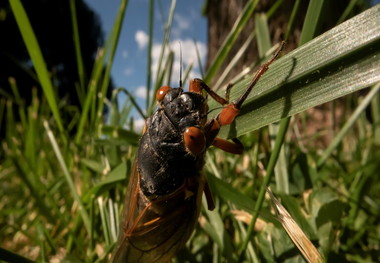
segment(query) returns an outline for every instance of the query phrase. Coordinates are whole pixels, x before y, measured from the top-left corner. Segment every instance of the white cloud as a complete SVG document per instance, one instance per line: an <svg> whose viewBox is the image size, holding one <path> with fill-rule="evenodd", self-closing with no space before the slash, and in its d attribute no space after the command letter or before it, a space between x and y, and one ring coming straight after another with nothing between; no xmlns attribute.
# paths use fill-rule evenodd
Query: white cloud
<svg viewBox="0 0 380 263"><path fill-rule="evenodd" d="M138 86L135 90L135 95L139 98L146 99L147 91L146 87L144 86Z"/></svg>
<svg viewBox="0 0 380 263"><path fill-rule="evenodd" d="M134 72L133 68L126 68L125 70L124 68L123 74L128 77L129 76L133 74Z"/></svg>
<svg viewBox="0 0 380 263"><path fill-rule="evenodd" d="M134 120L134 130L137 132L141 132L143 127L144 127L145 123L145 120L141 118L142 119L138 119Z"/></svg>
<svg viewBox="0 0 380 263"><path fill-rule="evenodd" d="M176 26L181 29L184 30L189 29L190 27L190 22L186 17L182 16L176 14L174 17L175 22L175 26Z"/></svg>
<svg viewBox="0 0 380 263"><path fill-rule="evenodd" d="M137 30L135 34L135 39L137 43L138 47L140 50L145 48L146 47L148 43L149 37L144 31L140 30Z"/></svg>
<svg viewBox="0 0 380 263"><path fill-rule="evenodd" d="M128 57L128 51L127 50L123 50L122 53L122 58L125 59Z"/></svg>

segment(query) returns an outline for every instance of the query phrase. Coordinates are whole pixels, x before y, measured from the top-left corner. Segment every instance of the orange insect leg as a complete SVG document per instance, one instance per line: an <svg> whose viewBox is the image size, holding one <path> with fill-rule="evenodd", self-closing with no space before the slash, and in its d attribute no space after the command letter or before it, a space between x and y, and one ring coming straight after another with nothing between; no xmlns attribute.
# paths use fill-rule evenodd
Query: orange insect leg
<svg viewBox="0 0 380 263"><path fill-rule="evenodd" d="M218 137L214 139L213 144L216 147L221 149L226 152L234 154L241 154L243 151L243 146L239 140L235 138L234 140L233 138L233 142L219 138Z"/></svg>

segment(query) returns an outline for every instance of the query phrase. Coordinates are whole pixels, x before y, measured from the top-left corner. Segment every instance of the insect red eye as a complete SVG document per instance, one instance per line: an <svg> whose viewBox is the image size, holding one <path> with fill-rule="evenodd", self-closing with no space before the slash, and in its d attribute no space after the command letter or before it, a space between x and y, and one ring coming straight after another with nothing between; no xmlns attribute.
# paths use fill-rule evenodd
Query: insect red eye
<svg viewBox="0 0 380 263"><path fill-rule="evenodd" d="M184 141L185 145L190 152L194 155L197 155L201 153L205 148L206 141L205 136L202 130L196 127L189 127L185 130L184 135Z"/></svg>
<svg viewBox="0 0 380 263"><path fill-rule="evenodd" d="M172 87L167 86L164 86L160 87L157 91L156 95L156 99L157 101L161 101L163 100L165 96L171 88Z"/></svg>

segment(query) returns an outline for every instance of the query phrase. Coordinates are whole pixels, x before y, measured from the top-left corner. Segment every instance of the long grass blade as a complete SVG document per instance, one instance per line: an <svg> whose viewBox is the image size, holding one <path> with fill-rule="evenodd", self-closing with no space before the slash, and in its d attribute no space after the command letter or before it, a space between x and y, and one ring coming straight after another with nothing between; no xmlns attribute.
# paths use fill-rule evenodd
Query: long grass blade
<svg viewBox="0 0 380 263"><path fill-rule="evenodd" d="M77 18L76 5L75 0L70 0L70 9L72 22L73 38L73 39L75 50L77 66L79 81L78 97L81 102L82 102L82 98L84 97L85 91L86 76L83 61L81 49Z"/></svg>
<svg viewBox="0 0 380 263"><path fill-rule="evenodd" d="M255 8L259 1L257 0L250 0L246 5L240 16L237 19L233 27L215 57L215 59L212 63L205 76L204 80L206 83L210 83L212 79L220 68L240 33L250 18Z"/></svg>
<svg viewBox="0 0 380 263"><path fill-rule="evenodd" d="M55 94L43 56L37 40L27 15L24 9L20 0L15 0L9 2L15 17L18 26L27 49L32 61L42 88L43 90L58 127L61 133L63 137L64 130L56 99Z"/></svg>
<svg viewBox="0 0 380 263"><path fill-rule="evenodd" d="M147 81L146 88L147 90L145 110L148 112L151 99L150 96L151 91L152 87L151 83L152 75L151 66L152 68L152 52L153 36L153 32L154 22L153 24L154 18L154 0L150 0L149 5L149 19L148 24L149 22L148 34L149 38L148 42L148 46L147 67Z"/></svg>
<svg viewBox="0 0 380 263"><path fill-rule="evenodd" d="M43 123L49 139L54 151L63 172L66 181L68 185L74 200L75 200L78 205L80 214L81 214L83 222L88 233L89 235L91 232L91 227L90 218L84 205L76 189L75 185L71 176L68 168L63 157L60 149L54 135L49 126L48 122L45 120Z"/></svg>
<svg viewBox="0 0 380 263"><path fill-rule="evenodd" d="M345 135L352 127L360 116L372 100L378 93L380 89L380 82L373 87L363 100L350 117L344 125L340 130L328 147L323 153L317 162L317 168L320 169L331 154L342 141L342 140Z"/></svg>
<svg viewBox="0 0 380 263"><path fill-rule="evenodd" d="M103 114L104 104L104 100L107 94L107 91L109 87L110 75L117 46L120 35L125 14L126 9L128 4L128 0L122 0L120 4L118 14L110 36L110 47L108 59L102 82L101 88L99 96L97 111L97 116L95 126L96 128L102 119L101 117Z"/></svg>

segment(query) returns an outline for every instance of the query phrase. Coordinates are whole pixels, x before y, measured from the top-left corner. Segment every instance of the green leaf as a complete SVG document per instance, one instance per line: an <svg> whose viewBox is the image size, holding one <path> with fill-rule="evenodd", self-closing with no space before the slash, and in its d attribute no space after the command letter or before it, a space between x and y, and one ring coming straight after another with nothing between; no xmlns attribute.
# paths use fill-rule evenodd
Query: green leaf
<svg viewBox="0 0 380 263"><path fill-rule="evenodd" d="M43 56L36 37L24 8L23 7L21 1L17 0L9 1L21 34L27 49L32 61L42 88L44 93L46 97L51 110L57 123L59 129L62 133L64 131L62 121L60 116L57 102L55 96L55 94Z"/></svg>
<svg viewBox="0 0 380 263"><path fill-rule="evenodd" d="M325 3L325 0L311 0L309 4L301 34L300 39L299 41L301 45L307 42L313 38L316 34L317 30L320 25L320 20L323 13L322 11Z"/></svg>
<svg viewBox="0 0 380 263"><path fill-rule="evenodd" d="M343 23L274 62L254 88L246 102L243 106L239 116L234 124L221 130L221 135L231 138L241 135L305 110L369 86L380 81L380 22L380 4ZM247 78L231 89L231 99L238 97L248 85L251 78ZM210 109L221 107L214 102L210 102ZM211 114L217 114L216 110Z"/></svg>
<svg viewBox="0 0 380 263"><path fill-rule="evenodd" d="M207 178L208 178L208 182L212 190L212 193L222 198L226 201L232 202L234 204L240 209L243 209L252 213L254 205L255 202L249 197L245 195L238 191L229 184L218 178L213 175L208 175Z"/></svg>

